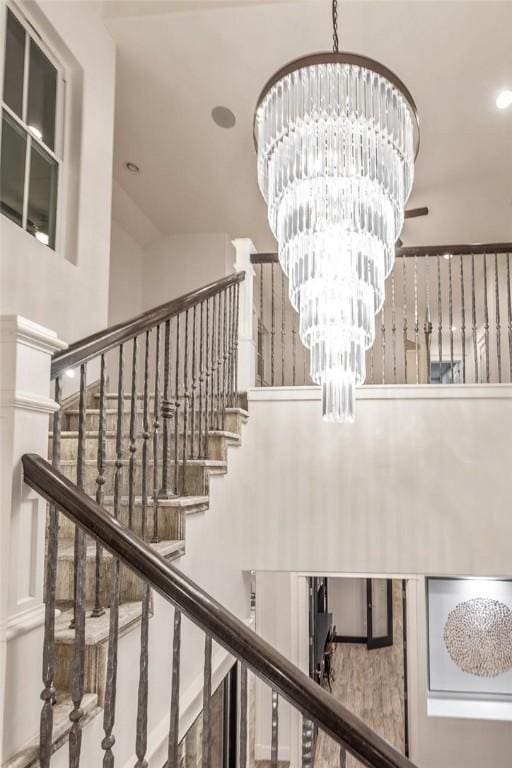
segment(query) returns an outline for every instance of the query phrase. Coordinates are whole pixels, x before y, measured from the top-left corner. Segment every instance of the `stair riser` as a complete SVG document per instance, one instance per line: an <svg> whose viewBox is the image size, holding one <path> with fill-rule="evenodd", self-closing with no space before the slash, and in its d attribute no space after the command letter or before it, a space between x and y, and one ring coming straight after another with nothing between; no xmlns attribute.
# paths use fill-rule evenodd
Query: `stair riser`
<svg viewBox="0 0 512 768"><path fill-rule="evenodd" d="M181 540L183 536L183 521L185 513L178 509L160 505L157 517L158 524L157 529L159 540ZM61 514L59 529L60 539L73 539L76 526L65 516ZM146 541L150 541L153 534L154 509L151 502L147 503L145 537ZM134 505L132 516L132 528L137 535L141 536L142 512L141 503ZM128 505L124 503L120 506L119 521L128 527L129 515ZM112 504L107 504L105 508L113 515Z"/></svg>
<svg viewBox="0 0 512 768"><path fill-rule="evenodd" d="M80 418L78 412L64 413L63 425L63 429L71 431L78 431ZM99 412L89 410L86 414L86 427L87 431L98 431L100 418ZM118 419L117 412L108 411L104 417L105 431L110 432L116 432ZM231 415L226 413L223 426L221 417L217 418L209 414L208 425L209 429L229 429L226 425ZM129 434L131 417L129 412L124 412L122 416L123 432L126 436ZM141 412L137 412L135 422L135 431L138 435L142 432L143 420L143 416ZM194 431L198 431L199 427L199 414L196 413L194 419ZM150 413L149 422L149 427L152 431L154 423L154 416ZM204 434L206 417L203 415L201 422L201 429ZM171 416L169 422L171 430L174 430L175 419ZM188 430L191 426L191 412L189 411L187 418ZM159 423L161 433L163 422L163 418L160 414ZM180 413L180 431L183 427L183 419Z"/></svg>
<svg viewBox="0 0 512 768"><path fill-rule="evenodd" d="M209 474L211 470L202 465L188 463L186 467L184 490L185 495L208 495L209 481ZM94 497L97 489L96 479L98 474L97 467L93 464L87 464L85 470L85 492ZM109 496L114 494L114 485L115 465L109 463L104 469L104 495ZM128 464L124 464L120 471L120 492L122 496L128 496L130 483L130 473ZM134 465L134 483L135 493L140 495L142 484L142 465ZM62 465L61 470L65 476L73 482L76 482L76 465ZM148 493L152 492L153 486L153 469L152 464L148 462ZM182 485L183 467L178 465L178 493L181 493ZM173 491L174 477L174 465L169 473L169 489ZM159 478L161 482L161 471L159 467ZM221 470L220 475L225 473Z"/></svg>
<svg viewBox="0 0 512 768"><path fill-rule="evenodd" d="M73 601L74 589L74 565L72 560L59 560L57 570L56 599L58 603L68 603ZM120 602L132 602L141 600L143 593L143 582L128 569L120 565ZM111 557L102 559L101 565L101 580L100 599L102 606L109 606L111 601L112 567L113 561ZM95 599L95 570L96 566L94 558L88 558L86 569L86 603L93 605Z"/></svg>

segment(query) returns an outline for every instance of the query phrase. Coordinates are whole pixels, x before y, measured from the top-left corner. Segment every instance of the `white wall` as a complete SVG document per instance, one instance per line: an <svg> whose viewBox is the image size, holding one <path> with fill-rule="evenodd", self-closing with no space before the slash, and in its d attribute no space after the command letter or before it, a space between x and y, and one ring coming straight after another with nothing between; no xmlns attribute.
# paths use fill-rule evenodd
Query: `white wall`
<svg viewBox="0 0 512 768"><path fill-rule="evenodd" d="M114 44L96 12L87 3L62 3L45 1L35 4L23 3L22 7L34 18L35 27L50 25L57 43L70 51L82 78L82 115L81 138L78 148L78 227L75 252L64 254L63 250L51 251L5 217L0 216L1 269L0 304L2 313L18 313L58 332L59 338L69 342L105 326L107 320L109 267L115 66ZM5 1L0 0L0 23L3 27L5 18ZM3 28L0 35L3 41Z"/></svg>
<svg viewBox="0 0 512 768"><path fill-rule="evenodd" d="M341 636L366 637L367 632L366 621L366 579L340 578L328 578L328 610L332 613L333 623L336 627L337 634Z"/></svg>

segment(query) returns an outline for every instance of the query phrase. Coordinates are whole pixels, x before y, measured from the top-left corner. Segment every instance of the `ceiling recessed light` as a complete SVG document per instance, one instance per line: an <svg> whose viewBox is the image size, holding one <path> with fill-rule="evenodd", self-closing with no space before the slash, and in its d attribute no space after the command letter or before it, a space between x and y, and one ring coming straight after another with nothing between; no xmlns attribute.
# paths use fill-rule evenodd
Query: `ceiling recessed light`
<svg viewBox="0 0 512 768"><path fill-rule="evenodd" d="M227 129L234 127L236 123L236 118L234 114L231 110L226 107L222 106L217 106L212 109L211 114L213 121L220 127Z"/></svg>
<svg viewBox="0 0 512 768"><path fill-rule="evenodd" d="M496 105L498 109L503 110L508 108L512 106L512 90L504 90L500 92L496 99Z"/></svg>
<svg viewBox="0 0 512 768"><path fill-rule="evenodd" d="M140 172L140 167L136 164L132 162L128 161L124 163L125 168L130 172L135 174L139 174Z"/></svg>

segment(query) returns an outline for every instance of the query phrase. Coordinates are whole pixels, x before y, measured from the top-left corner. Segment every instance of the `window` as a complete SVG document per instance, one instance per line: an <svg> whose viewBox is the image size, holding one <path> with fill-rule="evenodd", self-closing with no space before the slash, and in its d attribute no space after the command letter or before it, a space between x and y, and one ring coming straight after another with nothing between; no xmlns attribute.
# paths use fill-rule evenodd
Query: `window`
<svg viewBox="0 0 512 768"><path fill-rule="evenodd" d="M57 201L61 162L62 142L59 117L63 82L58 66L31 28L20 20L11 9L7 8L0 159L0 209L3 214L44 244L55 250L57 223Z"/></svg>

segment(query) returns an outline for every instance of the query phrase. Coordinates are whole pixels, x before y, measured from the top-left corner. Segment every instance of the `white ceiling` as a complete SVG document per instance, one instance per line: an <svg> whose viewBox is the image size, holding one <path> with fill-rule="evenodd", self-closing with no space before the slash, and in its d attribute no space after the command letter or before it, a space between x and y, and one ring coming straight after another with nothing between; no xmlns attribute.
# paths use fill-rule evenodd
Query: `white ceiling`
<svg viewBox="0 0 512 768"><path fill-rule="evenodd" d="M256 99L265 81L279 66L300 55L331 47L330 0L186 0L131 2L103 2L103 16L118 48L116 103L115 178L163 234L226 231L232 236L251 236L259 250L275 249L256 179L256 161L252 138L252 118ZM340 47L381 60L407 84L417 102L421 125L421 144L411 205L429 205L429 217L408 221L402 238L406 244L512 240L512 110L497 111L494 98L502 88L512 88L512 2L387 1L368 2L340 2ZM237 115L234 129L220 129L209 116L215 105L226 105ZM137 177L122 169L125 160L136 162L143 172Z"/></svg>

